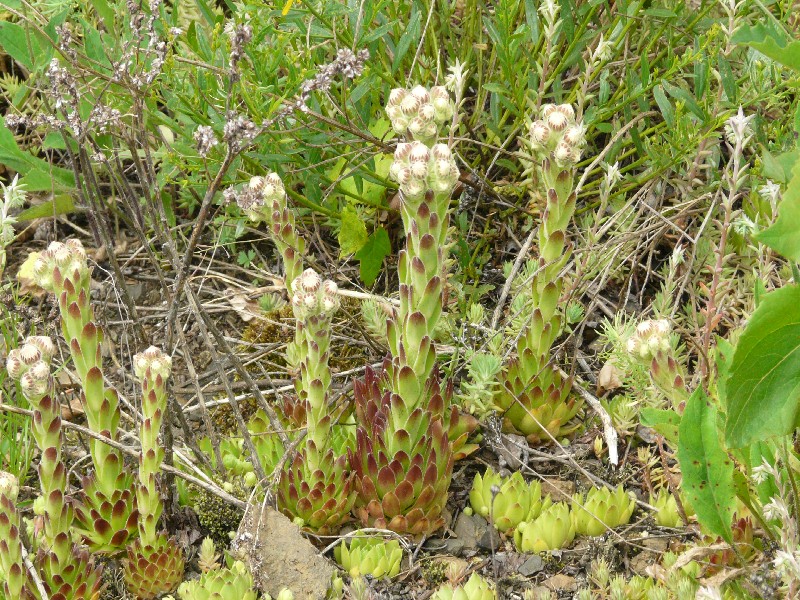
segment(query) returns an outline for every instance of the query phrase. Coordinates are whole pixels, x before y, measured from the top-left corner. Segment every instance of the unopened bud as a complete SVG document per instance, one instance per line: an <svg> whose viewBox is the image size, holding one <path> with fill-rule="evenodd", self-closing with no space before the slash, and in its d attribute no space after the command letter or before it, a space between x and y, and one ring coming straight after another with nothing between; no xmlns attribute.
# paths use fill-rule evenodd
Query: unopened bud
<svg viewBox="0 0 800 600"><path fill-rule="evenodd" d="M322 283L321 277L313 269L308 268L295 280L294 285L306 292L316 292L320 287Z"/></svg>
<svg viewBox="0 0 800 600"><path fill-rule="evenodd" d="M420 105L430 102L430 95L428 91L421 85L417 85L411 90L410 95L414 97L418 101Z"/></svg>
<svg viewBox="0 0 800 600"><path fill-rule="evenodd" d="M388 104L392 106L398 105L402 102L405 97L407 93L405 89L401 88L393 88L390 93Z"/></svg>
<svg viewBox="0 0 800 600"><path fill-rule="evenodd" d="M55 353L56 349L55 345L50 337L44 336L29 336L26 340L26 345L30 344L36 347L39 351L41 356L41 360L48 362L52 359Z"/></svg>
<svg viewBox="0 0 800 600"><path fill-rule="evenodd" d="M553 110L546 118L546 123L553 131L560 132L564 130L568 126L569 122L566 116L561 112L557 110Z"/></svg>
<svg viewBox="0 0 800 600"><path fill-rule="evenodd" d="M573 122L575 118L575 113L573 107L569 104L562 104L555 107L555 111L556 110L561 113L571 122Z"/></svg>
<svg viewBox="0 0 800 600"><path fill-rule="evenodd" d="M3 496L12 502L16 502L19 491L19 485L17 477L8 472L0 471L0 496Z"/></svg>
<svg viewBox="0 0 800 600"><path fill-rule="evenodd" d="M531 137L533 142L538 145L543 146L547 145L550 138L551 130L543 121L537 121L532 124L530 131L531 131Z"/></svg>

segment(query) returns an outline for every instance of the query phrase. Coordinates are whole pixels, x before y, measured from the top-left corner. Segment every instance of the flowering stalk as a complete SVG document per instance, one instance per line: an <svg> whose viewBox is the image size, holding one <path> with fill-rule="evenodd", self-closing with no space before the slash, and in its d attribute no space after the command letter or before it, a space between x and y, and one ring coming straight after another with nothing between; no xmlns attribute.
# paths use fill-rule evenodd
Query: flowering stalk
<svg viewBox="0 0 800 600"><path fill-rule="evenodd" d="M53 242L37 259L34 266L34 275L37 285L56 294L62 320L62 332L69 346L75 370L81 383L80 398L90 429L111 440L117 440L117 428L120 417L117 392L104 382L101 350L102 330L95 322L90 300L90 277L85 250L79 240L71 239L65 243ZM76 516L85 539L95 551L113 551L124 545L129 533L135 533L136 511L131 492L131 476L125 472L121 453L100 440L92 438L89 443L95 471L92 477L84 480L83 502L76 509Z"/></svg>
<svg viewBox="0 0 800 600"><path fill-rule="evenodd" d="M627 351L632 357L648 367L652 381L670 401L673 408L681 413L689 397L689 393L686 387L686 378L683 368L675 358L670 342L670 326L668 320L647 320L640 323L637 327L635 333L627 340Z"/></svg>
<svg viewBox="0 0 800 600"><path fill-rule="evenodd" d="M42 495L34 503L35 512L42 521L41 538L35 564L40 569L43 582L52 594L67 587L79 598L101 586L101 570L95 568L87 553L79 551L73 544L71 537L73 514L72 506L65 501L66 469L61 457L62 444L60 406L54 395L54 387L49 364L55 352L55 346L49 337L33 336L28 338L22 346L10 352L7 361L7 371L11 377L18 380L23 394L33 408L33 434L41 453L38 472Z"/></svg>
<svg viewBox="0 0 800 600"><path fill-rule="evenodd" d="M19 598L25 600L34 598L26 584L26 573L23 561L19 524L19 514L16 507L19 486L17 478L9 472L0 471L0 579L3 583L2 590L6 598Z"/></svg>
<svg viewBox="0 0 800 600"><path fill-rule="evenodd" d="M139 598L149 599L174 590L183 578L184 560L182 552L173 539L156 531L163 508L156 481L164 454L158 439L164 413L166 409L166 383L171 373L171 358L152 345L143 352L134 356L133 363L134 373L143 386L142 403L143 418L140 431L141 449L139 460L139 483L135 490L139 513L138 528L139 538L128 546L126 559L122 561L124 578L129 590Z"/></svg>
<svg viewBox="0 0 800 600"><path fill-rule="evenodd" d="M290 298L293 293L292 283L302 274L305 242L298 234L294 214L288 207L287 196L283 182L276 173L270 173L265 177L252 177L246 189L236 195L236 202L245 214L255 223L263 221L268 224L271 236L281 255L285 271L285 282Z"/></svg>
<svg viewBox="0 0 800 600"><path fill-rule="evenodd" d="M507 430L520 432L533 444L571 432L568 423L580 408L581 402L569 396L572 380L564 378L551 362L550 349L561 330L562 318L559 306L563 289L563 282L560 273L572 253L567 244L567 228L574 213L576 198L573 188L575 166L580 159L584 138L583 123L576 123L574 111L570 105L547 105L541 108L542 119L534 122L530 129L530 145L540 161L539 175L545 194L545 205L538 233L539 252L538 267L528 291L533 309L531 319L517 342L516 355L501 375L501 387L496 399L497 406L504 412L504 425Z"/></svg>
<svg viewBox="0 0 800 600"><path fill-rule="evenodd" d="M386 110L395 131L413 138L414 142L398 144L389 174L399 183L402 218L406 236L406 247L399 253L400 306L387 328L391 360L386 360L382 375L368 370L364 380L356 383L354 390L358 418L357 447L350 455L351 463L357 474L359 489L356 512L363 524L417 535L428 534L443 525L442 515L452 471L454 445L463 445L476 423L460 419L456 407L450 404L451 386L441 388L436 367L434 331L442 313L450 197L460 175L451 151L446 144L425 145L434 143L440 125L453 116L453 106L445 88L433 88L430 92L418 85L410 91L399 89L392 90ZM456 439L452 446L447 433Z"/></svg>
<svg viewBox="0 0 800 600"><path fill-rule="evenodd" d="M136 489L137 504L139 511L138 530L143 544L153 544L157 538L156 529L163 508L156 481L164 455L164 450L158 440L167 401L166 394L166 384L171 372L171 358L156 347L152 346L143 352L134 356L133 365L135 374L143 386L142 403L142 412L143 418L140 431L141 451L139 459L139 484Z"/></svg>
<svg viewBox="0 0 800 600"><path fill-rule="evenodd" d="M353 475L346 470L346 457L334 455L331 438L331 418L328 393L331 379L328 361L332 318L339 307L338 289L334 281L324 280L311 269L307 269L290 285L293 290L292 305L296 321L296 332L292 352L299 358L300 378L294 381L297 394L298 410L284 412L304 412L307 437L302 450L283 472L278 491L278 506L301 525L316 532L328 533L336 529L348 519L355 499Z"/></svg>

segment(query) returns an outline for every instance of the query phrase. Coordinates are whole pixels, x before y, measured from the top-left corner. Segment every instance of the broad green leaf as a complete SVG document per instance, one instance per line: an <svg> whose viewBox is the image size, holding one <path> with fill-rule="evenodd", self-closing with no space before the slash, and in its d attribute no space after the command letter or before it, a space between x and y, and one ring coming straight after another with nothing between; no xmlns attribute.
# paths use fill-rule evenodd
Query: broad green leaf
<svg viewBox="0 0 800 600"><path fill-rule="evenodd" d="M678 429L681 421L681 417L678 413L671 409L667 410L663 410L651 408L643 408L640 413L640 421L643 426L650 427L665 438L672 446L676 446L678 441Z"/></svg>
<svg viewBox="0 0 800 600"><path fill-rule="evenodd" d="M773 225L756 235L756 239L760 241L790 260L796 262L800 261L800 229L798 225L800 221L800 159L794 163L792 170L792 176L778 208L778 218Z"/></svg>
<svg viewBox="0 0 800 600"><path fill-rule="evenodd" d="M33 35L28 36L23 27L15 23L4 21L0 21L0 47L10 56L27 70L31 73L34 69L35 61L35 57L39 49L36 41ZM30 49L27 41L30 40Z"/></svg>
<svg viewBox="0 0 800 600"><path fill-rule="evenodd" d="M387 232L383 228L379 228L370 236L366 244L355 254L355 258L360 261L360 277L366 286L371 286L374 282L380 272L384 258L391 253L391 246Z"/></svg>
<svg viewBox="0 0 800 600"><path fill-rule="evenodd" d="M740 448L771 437L790 434L795 430L800 398L800 287L788 286L765 295L750 319L736 346L728 377L720 390L727 414L725 437L729 447Z"/></svg>
<svg viewBox="0 0 800 600"><path fill-rule="evenodd" d="M754 25L745 25L736 30L730 41L735 44L742 44L752 47L773 60L794 70L800 72L800 40L790 40L782 33L762 23L758 23Z"/></svg>
<svg viewBox="0 0 800 600"><path fill-rule="evenodd" d="M764 177L778 183L786 184L791 179L793 167L800 158L800 149L796 148L775 156L765 149L762 153L762 173Z"/></svg>
<svg viewBox="0 0 800 600"><path fill-rule="evenodd" d="M716 424L717 411L706 396L702 387L698 387L688 400L679 428L679 439L677 455L682 475L682 487L701 525L730 543L732 541L731 524L735 503L735 491L733 478L734 464L720 443L719 434Z"/></svg>
<svg viewBox="0 0 800 600"><path fill-rule="evenodd" d="M0 163L24 176L32 174L31 181L26 183L29 191L49 190L62 191L75 189L73 171L52 165L46 161L19 149L13 134L5 125L4 119L0 116Z"/></svg>
<svg viewBox="0 0 800 600"><path fill-rule="evenodd" d="M341 226L338 237L341 256L353 254L362 249L367 242L368 236L365 223L354 208L348 205L344 209L341 213Z"/></svg>

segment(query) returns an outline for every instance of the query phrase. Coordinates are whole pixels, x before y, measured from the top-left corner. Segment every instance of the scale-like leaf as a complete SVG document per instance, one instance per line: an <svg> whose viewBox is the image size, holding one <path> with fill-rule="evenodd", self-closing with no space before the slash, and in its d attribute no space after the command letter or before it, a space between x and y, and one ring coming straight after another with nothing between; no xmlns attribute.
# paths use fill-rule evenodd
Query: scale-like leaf
<svg viewBox="0 0 800 600"><path fill-rule="evenodd" d="M792 433L796 425L800 395L800 287L788 286L765 295L750 319L738 342L728 376L720 390L727 414L725 429L726 444L730 447L742 447L773 437Z"/></svg>
<svg viewBox="0 0 800 600"><path fill-rule="evenodd" d="M703 389L698 387L688 401L679 426L679 439L677 455L682 475L682 485L690 504L694 510L700 523L710 531L728 541L732 542L731 525L735 501L735 491L733 478L734 464L722 446L716 423L717 419L717 411L707 397Z"/></svg>

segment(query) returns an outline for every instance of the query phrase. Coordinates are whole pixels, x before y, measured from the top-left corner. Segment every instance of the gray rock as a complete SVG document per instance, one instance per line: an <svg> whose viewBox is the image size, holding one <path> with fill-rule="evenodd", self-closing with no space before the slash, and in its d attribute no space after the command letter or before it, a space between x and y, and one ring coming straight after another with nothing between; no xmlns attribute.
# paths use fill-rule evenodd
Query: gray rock
<svg viewBox="0 0 800 600"><path fill-rule="evenodd" d="M540 556L536 555L531 555L518 569L519 574L525 577L529 577L543 570L544 564Z"/></svg>
<svg viewBox="0 0 800 600"><path fill-rule="evenodd" d="M234 542L236 549L244 552L257 587L262 591L275 597L285 588L291 589L295 598L324 598L331 582L333 567L300 532L299 528L283 515L269 506L258 502L249 506Z"/></svg>

